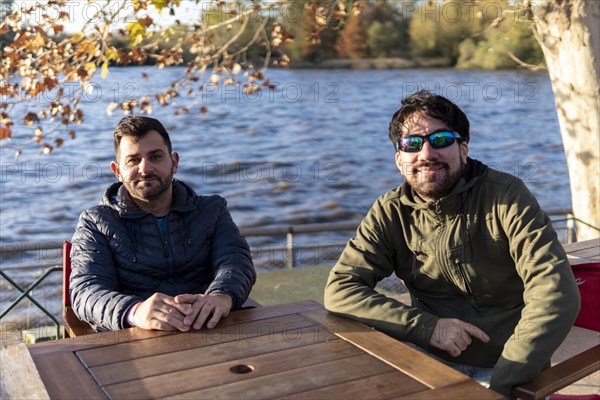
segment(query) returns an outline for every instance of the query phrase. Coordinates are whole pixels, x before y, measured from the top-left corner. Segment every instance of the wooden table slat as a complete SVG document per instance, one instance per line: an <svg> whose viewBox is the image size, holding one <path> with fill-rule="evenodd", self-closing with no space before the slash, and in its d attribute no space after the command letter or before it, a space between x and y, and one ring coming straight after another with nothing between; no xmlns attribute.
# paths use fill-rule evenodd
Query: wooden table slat
<svg viewBox="0 0 600 400"><path fill-rule="evenodd" d="M456 383L469 380L468 377L449 367L439 362L434 362L431 357L383 333L367 327L363 329L357 329L356 324L349 319L333 315L322 309L301 313L301 315L318 323L335 333L339 337L350 342L358 347L388 363L406 374L432 388L442 387L452 383Z"/></svg>
<svg viewBox="0 0 600 400"><path fill-rule="evenodd" d="M99 347L78 351L79 355L88 368L100 365L108 364L160 354L169 353L244 339L252 338L271 333L278 333L286 329L295 329L314 326L314 322L305 319L297 315L292 314L278 317L243 322L235 325L220 325L210 330L205 329L163 337L158 337L132 342L119 343L108 347Z"/></svg>
<svg viewBox="0 0 600 400"><path fill-rule="evenodd" d="M307 399L316 400L347 399L353 399L372 400L386 398L427 390L427 386L424 385L398 371L394 371L386 373L324 387L278 398L281 400L303 400Z"/></svg>
<svg viewBox="0 0 600 400"><path fill-rule="evenodd" d="M292 333L284 332L276 332L266 335L217 344L212 346L194 348L192 342L189 349L168 353L163 353L152 356L110 364L100 365L89 369L100 384L106 385L175 372L249 357L308 345L331 340L331 336L338 340L334 335L314 325ZM179 336L183 346L187 344L191 335L183 334Z"/></svg>
<svg viewBox="0 0 600 400"><path fill-rule="evenodd" d="M290 370L283 370L282 372L243 381L213 387L206 389L184 393L166 398L191 399L265 399L278 398L285 395L300 393L320 387L350 381L391 371L391 367L372 356L365 354L334 361L326 362Z"/></svg>
<svg viewBox="0 0 600 400"><path fill-rule="evenodd" d="M433 399L440 400L454 400L458 399L465 400L500 400L506 398L502 395L494 391L487 389L476 382L472 380L469 380L427 391L416 392L405 396L396 397L394 400L429 400Z"/></svg>
<svg viewBox="0 0 600 400"><path fill-rule="evenodd" d="M98 333L94 334L81 336L58 341L36 343L28 346L31 354L39 355L49 353L59 353L67 349L71 349L82 350L104 346L109 346L118 343L125 343L165 336L176 335L178 332L157 331L147 330L136 328L130 328L122 330ZM308 300L294 303L277 305L267 307L251 308L233 312L226 318L219 322L219 327L224 327L241 323L282 316L289 315L299 311L307 311L315 309L322 308L322 305L312 300Z"/></svg>
<svg viewBox="0 0 600 400"><path fill-rule="evenodd" d="M594 239L580 242L572 243L564 245L564 248L568 255L570 263L573 265L578 264L592 262L600 262L600 238Z"/></svg>
<svg viewBox="0 0 600 400"><path fill-rule="evenodd" d="M56 399L106 399L107 397L91 376L84 366L73 352L65 352L57 354L45 355L33 358L39 373L46 388L51 398Z"/></svg>
<svg viewBox="0 0 600 400"><path fill-rule="evenodd" d="M205 367L193 368L147 378L133 385L130 381L104 387L113 398L162 398L167 396L176 395L186 391L220 389L229 384L240 382L246 387L255 387L254 383L249 384L245 381L257 379L274 379L270 377L283 371L292 371L304 367L312 367L324 363L359 356L363 353L360 350L339 339L334 342L325 342L244 358L211 365ZM229 369L238 365L248 365L255 369L251 372L242 374L232 373ZM198 398L212 398L212 395L204 395L192 396ZM246 398L245 394L237 397L226 397L229 398ZM298 376L293 379L297 380Z"/></svg>
<svg viewBox="0 0 600 400"><path fill-rule="evenodd" d="M250 308L233 312L226 318L220 321L218 325L222 326L236 324L249 321L257 321L262 319L278 317L316 309L323 308L321 304L312 300L306 300L293 303L274 305L267 307Z"/></svg>
<svg viewBox="0 0 600 400"><path fill-rule="evenodd" d="M176 332L146 330L138 328L128 328L122 330L98 333L53 341L41 342L28 345L30 353L37 356L54 353L60 353L66 351L78 351L123 343L136 342L159 337L176 335Z"/></svg>
<svg viewBox="0 0 600 400"><path fill-rule="evenodd" d="M569 253L585 250L583 251L592 250L597 253L600 246L600 238L566 244L563 246L566 252Z"/></svg>

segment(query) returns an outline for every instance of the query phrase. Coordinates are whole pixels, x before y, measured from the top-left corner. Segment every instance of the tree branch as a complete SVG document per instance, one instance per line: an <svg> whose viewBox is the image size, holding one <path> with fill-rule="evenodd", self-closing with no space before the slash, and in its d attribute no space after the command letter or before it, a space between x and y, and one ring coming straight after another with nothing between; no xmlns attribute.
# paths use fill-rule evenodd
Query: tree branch
<svg viewBox="0 0 600 400"><path fill-rule="evenodd" d="M522 67L532 71L536 71L547 70L546 66L542 65L535 65L526 63L515 56L512 52L508 51L507 54L519 67Z"/></svg>

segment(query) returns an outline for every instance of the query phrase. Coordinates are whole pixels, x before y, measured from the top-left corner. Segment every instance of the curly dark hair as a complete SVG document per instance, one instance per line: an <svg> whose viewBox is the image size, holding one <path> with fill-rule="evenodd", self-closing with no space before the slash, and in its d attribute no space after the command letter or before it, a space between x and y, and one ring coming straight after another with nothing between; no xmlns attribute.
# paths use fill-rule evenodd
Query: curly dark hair
<svg viewBox="0 0 600 400"><path fill-rule="evenodd" d="M426 90L422 90L404 98L401 102L401 107L393 116L389 126L389 137L393 144L402 137L402 126L409 117L415 113L420 114L443 121L449 128L461 135L463 141L469 142L470 138L470 125L468 119L462 110L455 104L446 98L442 96L434 94Z"/></svg>
<svg viewBox="0 0 600 400"><path fill-rule="evenodd" d="M121 119L114 130L114 148L115 154L118 158L118 153L121 141L124 136L133 136L137 138L141 138L151 131L155 131L159 133L167 146L169 154L172 152L172 147L169 135L161 122L154 118L143 116L128 116Z"/></svg>

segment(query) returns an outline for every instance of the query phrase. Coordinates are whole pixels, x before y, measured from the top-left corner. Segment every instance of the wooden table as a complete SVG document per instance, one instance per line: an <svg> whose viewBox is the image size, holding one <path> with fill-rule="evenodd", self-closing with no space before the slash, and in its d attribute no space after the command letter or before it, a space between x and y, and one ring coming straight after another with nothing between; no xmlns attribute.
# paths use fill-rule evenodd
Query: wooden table
<svg viewBox="0 0 600 400"><path fill-rule="evenodd" d="M30 345L28 349L50 398L137 398L250 399L278 398L343 399L399 398L406 399L501 399L502 395L483 387L467 377L398 341L355 321L331 315L318 302L304 301L296 303L243 310L233 313L214 329L185 333L171 333L130 328L124 330Z"/></svg>
<svg viewBox="0 0 600 400"><path fill-rule="evenodd" d="M575 265L585 263L600 262L600 238L577 242L564 245L564 248L567 253L571 265Z"/></svg>

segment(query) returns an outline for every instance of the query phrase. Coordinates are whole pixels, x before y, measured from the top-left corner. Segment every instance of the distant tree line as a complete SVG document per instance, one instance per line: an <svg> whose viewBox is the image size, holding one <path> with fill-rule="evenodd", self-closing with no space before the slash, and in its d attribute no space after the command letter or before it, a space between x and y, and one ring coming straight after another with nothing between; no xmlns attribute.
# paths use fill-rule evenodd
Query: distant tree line
<svg viewBox="0 0 600 400"><path fill-rule="evenodd" d="M363 0L355 3L355 7L350 11L342 26L335 25L321 31L319 41L312 40L305 28L311 26L309 13L303 13L304 23L291 22L283 25L296 37L287 47L293 59L316 62L334 58L354 59L392 57L413 58L443 58L448 65L463 68L483 68L488 69L513 68L520 62L535 65L544 63L543 53L533 34L531 10L520 3L508 0L431 0L427 1L409 0ZM323 0L324 7L332 1ZM302 5L307 0L295 0Z"/></svg>
<svg viewBox="0 0 600 400"><path fill-rule="evenodd" d="M266 31L273 31L274 25L279 25L283 34L281 48L292 60L317 64L332 59L398 58L423 60L436 59L439 64L461 68L478 68L491 69L514 68L520 64L538 65L544 63L543 53L533 34L531 10L520 3L510 0L356 0L347 7L344 18L332 14L340 12L337 0L288 0L285 11L264 21L256 18L245 19L241 17L233 23L214 30L212 40L215 45L231 44L227 51L240 51L249 62L259 65L271 56L265 52L264 44L273 38L253 38L261 23ZM193 42L181 38L191 29L182 24L165 29L162 42L156 44L167 54L177 48L184 63L196 57ZM230 17L235 10L243 9L233 2L228 7L202 14L200 18L205 25L216 25ZM125 32L121 35L115 35L111 44L118 49L132 48L145 43L132 43L130 31ZM142 62L155 65L156 59L148 58ZM177 42L181 48L174 47Z"/></svg>

